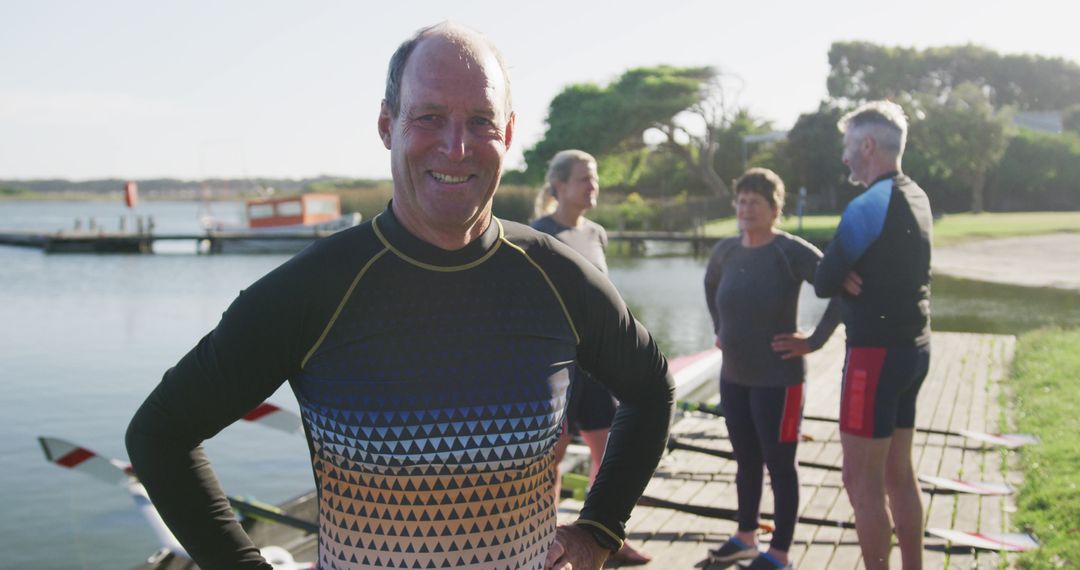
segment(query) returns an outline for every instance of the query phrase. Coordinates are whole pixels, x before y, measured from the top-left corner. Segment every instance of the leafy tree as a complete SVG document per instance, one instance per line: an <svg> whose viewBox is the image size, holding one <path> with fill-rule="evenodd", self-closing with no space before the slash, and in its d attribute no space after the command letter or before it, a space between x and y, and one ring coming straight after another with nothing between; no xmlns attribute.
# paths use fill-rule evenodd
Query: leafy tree
<svg viewBox="0 0 1080 570"><path fill-rule="evenodd" d="M550 102L547 120L548 127L543 139L532 148L525 151L526 179L534 183L542 181L549 160L558 151L569 148L577 148L598 156L627 152L644 148L642 133L657 122L665 120L689 107L697 100L702 84L712 73L711 68L679 68L667 66L629 70L614 83L606 87L589 84L569 85Z"/></svg>
<svg viewBox="0 0 1080 570"><path fill-rule="evenodd" d="M972 83L986 89L990 100L995 107L1012 106L1022 110L1059 110L1080 102L1080 65L1065 59L1031 55L1002 55L988 49L973 45L939 47L922 50L911 48L881 46L867 42L835 42L829 50L830 72L827 83L831 98L853 101L887 98L902 100L919 91L943 96L964 83Z"/></svg>
<svg viewBox="0 0 1080 570"><path fill-rule="evenodd" d="M936 169L943 175L955 178L971 189L971 211L978 213L984 211L984 195L987 173L1001 158L1006 148L1010 119L1008 113L995 111L983 90L970 82L956 86L944 100L924 96L919 100L920 106L913 115L918 119L912 124L910 136L912 145L918 146L923 155L933 162Z"/></svg>
<svg viewBox="0 0 1080 570"><path fill-rule="evenodd" d="M789 190L795 190L804 185L809 193L823 196L829 209L834 210L839 208L837 190L845 184L847 169L842 163L843 137L836 125L842 115L841 109L823 102L816 112L801 114L788 134L784 154L786 161Z"/></svg>
<svg viewBox="0 0 1080 570"><path fill-rule="evenodd" d="M741 155L741 130L760 128L746 113L732 105L732 91L723 84L726 78L710 67L657 67L631 69L605 88L590 84L571 85L553 99L549 109L547 131L543 139L525 153L527 169L523 179L536 183L542 180L548 161L558 151L567 148L579 148L597 156L601 171L618 177L604 179L607 185L633 185L643 174L648 163L644 133L649 130L659 141L656 150L679 158L713 194L724 196L730 194L723 175L717 170L717 158L738 160Z"/></svg>
<svg viewBox="0 0 1080 570"><path fill-rule="evenodd" d="M1059 210L1080 208L1080 135L1069 132L1060 135L1030 131L1022 131L1010 139L1008 146L1001 160L988 177L987 193L994 198L999 207L1011 210Z"/></svg>

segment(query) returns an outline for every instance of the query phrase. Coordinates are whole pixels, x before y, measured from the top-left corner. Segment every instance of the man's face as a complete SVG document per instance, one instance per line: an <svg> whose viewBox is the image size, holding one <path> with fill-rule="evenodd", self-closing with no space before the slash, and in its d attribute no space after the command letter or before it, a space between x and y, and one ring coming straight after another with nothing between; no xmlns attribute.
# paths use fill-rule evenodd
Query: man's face
<svg viewBox="0 0 1080 570"><path fill-rule="evenodd" d="M511 141L514 118L506 107L506 84L496 58L486 48L474 48L474 56L442 37L436 36L422 40L409 58L402 78L400 110L395 117L385 103L379 118L379 129L385 145L391 152L395 210L407 227L455 234L485 225L489 217L492 199L500 180L503 157Z"/></svg>
<svg viewBox="0 0 1080 570"><path fill-rule="evenodd" d="M599 189L599 183L596 164L588 161L578 161L573 165L569 178L564 182L559 183L556 189L559 202L576 210L584 211L596 206Z"/></svg>
<svg viewBox="0 0 1080 570"><path fill-rule="evenodd" d="M854 132L854 129L850 128L845 132L844 139L844 147L842 161L850 169L849 182L856 185L865 185L869 184L867 168L869 160L865 142L866 134L860 135Z"/></svg>

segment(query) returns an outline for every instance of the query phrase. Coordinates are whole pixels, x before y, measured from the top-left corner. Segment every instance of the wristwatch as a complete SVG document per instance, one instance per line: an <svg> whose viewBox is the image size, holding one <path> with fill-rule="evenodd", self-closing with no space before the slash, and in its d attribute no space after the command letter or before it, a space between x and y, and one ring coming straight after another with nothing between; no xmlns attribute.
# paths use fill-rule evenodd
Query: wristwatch
<svg viewBox="0 0 1080 570"><path fill-rule="evenodd" d="M618 539L605 529L590 521L576 521L574 525L588 532L600 546L614 553L619 551L622 546L622 541Z"/></svg>

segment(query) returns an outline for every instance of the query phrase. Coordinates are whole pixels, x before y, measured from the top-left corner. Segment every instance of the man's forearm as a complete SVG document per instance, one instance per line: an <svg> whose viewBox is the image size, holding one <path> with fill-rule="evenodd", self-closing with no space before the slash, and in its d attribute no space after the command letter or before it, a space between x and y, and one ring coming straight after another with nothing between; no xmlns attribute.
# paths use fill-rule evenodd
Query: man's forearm
<svg viewBox="0 0 1080 570"><path fill-rule="evenodd" d="M581 512L581 518L602 525L621 539L625 537L625 522L652 476L665 450L674 402L674 388L669 374L664 382L657 382L656 387L635 402L622 402L614 419L601 468Z"/></svg>

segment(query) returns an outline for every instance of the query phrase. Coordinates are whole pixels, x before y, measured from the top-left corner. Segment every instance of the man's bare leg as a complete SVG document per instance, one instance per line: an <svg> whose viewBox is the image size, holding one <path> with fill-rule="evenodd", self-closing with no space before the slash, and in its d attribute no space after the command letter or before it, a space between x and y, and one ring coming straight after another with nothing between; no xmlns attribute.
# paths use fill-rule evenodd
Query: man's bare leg
<svg viewBox="0 0 1080 570"><path fill-rule="evenodd" d="M875 439L841 433L841 440L843 451L843 482L854 511L856 522L856 529L866 570L887 570L889 566L889 553L891 545L892 527L886 506L885 467L892 438Z"/></svg>
<svg viewBox="0 0 1080 570"><path fill-rule="evenodd" d="M922 570L923 538L923 511L920 492L911 459L911 453L914 430L897 428L893 436L885 467L885 487L889 500L889 504L901 553L902 565L903 570Z"/></svg>
<svg viewBox="0 0 1080 570"><path fill-rule="evenodd" d="M590 487L593 485L601 464L603 458L610 429L608 427L595 430L581 431L580 435L589 449L590 453L589 482Z"/></svg>
<svg viewBox="0 0 1080 570"><path fill-rule="evenodd" d="M554 500L553 504L557 506L561 498L561 476L559 468L571 439L569 430L563 429L562 433L556 443L554 450L554 461L551 468L553 474L554 482L553 490L554 494Z"/></svg>

